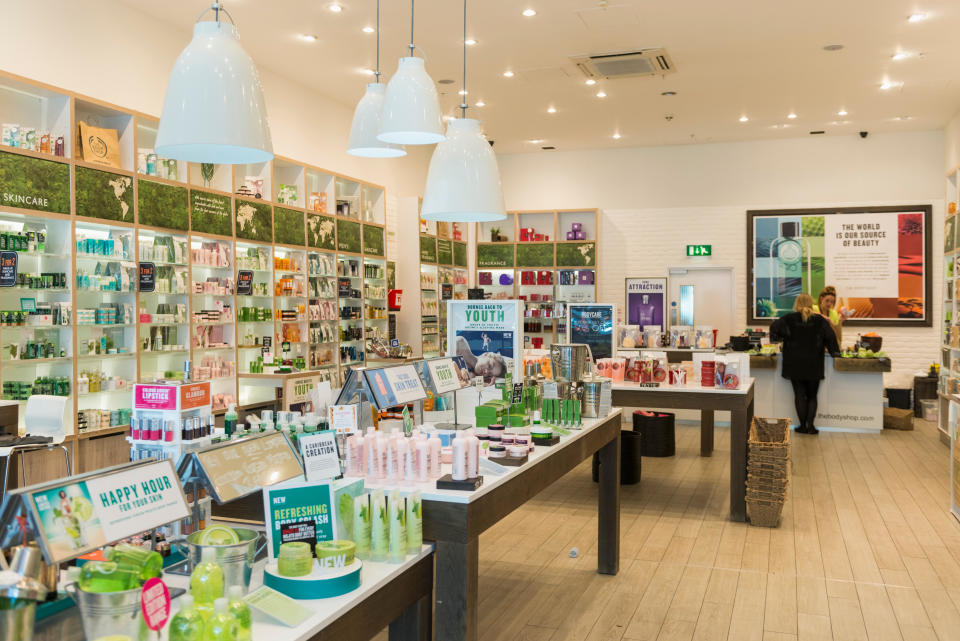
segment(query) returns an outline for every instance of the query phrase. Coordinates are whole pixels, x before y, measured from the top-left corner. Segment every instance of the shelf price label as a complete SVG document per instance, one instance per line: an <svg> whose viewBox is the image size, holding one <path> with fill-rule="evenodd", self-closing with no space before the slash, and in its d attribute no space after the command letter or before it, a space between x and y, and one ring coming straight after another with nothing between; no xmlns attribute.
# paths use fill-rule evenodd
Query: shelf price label
<svg viewBox="0 0 960 641"><path fill-rule="evenodd" d="M237 285L236 287L237 295L244 296L252 295L254 273L250 270L239 270L237 274Z"/></svg>
<svg viewBox="0 0 960 641"><path fill-rule="evenodd" d="M0 287L15 287L17 278L17 252L9 251L0 252Z"/></svg>
<svg viewBox="0 0 960 641"><path fill-rule="evenodd" d="M155 291L156 279L156 270L154 262L140 262L138 271L139 275L139 293L149 293Z"/></svg>

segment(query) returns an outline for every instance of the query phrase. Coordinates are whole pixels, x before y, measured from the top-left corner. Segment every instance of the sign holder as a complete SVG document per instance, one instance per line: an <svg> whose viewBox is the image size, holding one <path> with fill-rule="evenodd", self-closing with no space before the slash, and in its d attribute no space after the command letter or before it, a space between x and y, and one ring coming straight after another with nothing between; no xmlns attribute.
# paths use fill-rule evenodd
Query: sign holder
<svg viewBox="0 0 960 641"><path fill-rule="evenodd" d="M435 423L435 427L439 429L459 430L461 425L458 421L458 391L469 386L469 380L465 381L456 370L465 368L461 357L442 357L415 362L417 369L425 386L433 393L435 398L439 398L445 394L452 393L454 409L454 422ZM441 369L449 370L454 378L438 381L435 375L439 375ZM456 387L452 388L453 382L456 382Z"/></svg>

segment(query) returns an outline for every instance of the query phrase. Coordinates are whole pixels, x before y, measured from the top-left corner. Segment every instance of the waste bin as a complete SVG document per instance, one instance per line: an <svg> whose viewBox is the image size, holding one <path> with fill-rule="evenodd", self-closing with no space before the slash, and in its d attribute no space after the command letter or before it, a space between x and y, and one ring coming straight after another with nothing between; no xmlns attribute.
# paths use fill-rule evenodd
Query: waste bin
<svg viewBox="0 0 960 641"><path fill-rule="evenodd" d="M621 430L621 458L620 485L631 485L641 482L641 442L642 438L640 434L633 431ZM600 466L599 453L594 453L592 464L592 476L594 482L598 482Z"/></svg>
<svg viewBox="0 0 960 641"><path fill-rule="evenodd" d="M892 408L913 410L912 399L912 390L909 388L894 388L885 388L885 393L888 400L888 406Z"/></svg>
<svg viewBox="0 0 960 641"><path fill-rule="evenodd" d="M672 413L638 410L633 412L633 431L643 435L642 444L642 456L663 457L675 456L675 415Z"/></svg>

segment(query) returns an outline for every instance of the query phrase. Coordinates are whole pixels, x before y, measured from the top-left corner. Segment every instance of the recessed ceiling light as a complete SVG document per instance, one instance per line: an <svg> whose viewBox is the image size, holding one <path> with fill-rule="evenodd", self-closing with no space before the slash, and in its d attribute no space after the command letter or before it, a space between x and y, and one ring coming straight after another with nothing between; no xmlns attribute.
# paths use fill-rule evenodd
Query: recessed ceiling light
<svg viewBox="0 0 960 641"><path fill-rule="evenodd" d="M369 33L367 34L373 33L375 32L375 28L371 26L366 26L361 30L365 33Z"/></svg>
<svg viewBox="0 0 960 641"><path fill-rule="evenodd" d="M889 90L901 87L904 83L900 81L884 80L880 85L880 90Z"/></svg>
<svg viewBox="0 0 960 641"><path fill-rule="evenodd" d="M503 73L503 76L507 78L511 78L515 75L513 71L508 70Z"/></svg>
<svg viewBox="0 0 960 641"><path fill-rule="evenodd" d="M669 90L661 93L662 96L670 97L678 95L676 91Z"/></svg>
<svg viewBox="0 0 960 641"><path fill-rule="evenodd" d="M467 95L468 95L468 91L464 90L460 90L459 89L458 94L462 96Z"/></svg>
<svg viewBox="0 0 960 641"><path fill-rule="evenodd" d="M482 100L478 100L475 104L476 107L483 107L485 106L485 102Z"/></svg>
<svg viewBox="0 0 960 641"><path fill-rule="evenodd" d="M545 141L542 140L544 139L532 139L528 141L528 142L532 144L539 144Z"/></svg>
<svg viewBox="0 0 960 641"><path fill-rule="evenodd" d="M318 38L316 35L310 34L299 34L298 37L301 40L305 42L316 42Z"/></svg>
<svg viewBox="0 0 960 641"><path fill-rule="evenodd" d="M793 112L790 112L787 117L789 119L795 119L797 118L797 114Z"/></svg>
<svg viewBox="0 0 960 641"><path fill-rule="evenodd" d="M894 118L895 120L900 121L905 121L910 120L914 117L907 115L902 115Z"/></svg>
<svg viewBox="0 0 960 641"><path fill-rule="evenodd" d="M335 13L339 13L343 11L343 6L335 2L328 5L329 12L330 11Z"/></svg>
<svg viewBox="0 0 960 641"><path fill-rule="evenodd" d="M557 110L554 106L550 106L547 110L548 113L553 114L557 112Z"/></svg>
<svg viewBox="0 0 960 641"><path fill-rule="evenodd" d="M599 98L604 98L608 95L602 90L601 90L597 92L596 95Z"/></svg>
<svg viewBox="0 0 960 641"><path fill-rule="evenodd" d="M911 53L903 51L899 51L894 54L890 57L894 61L901 61L909 58L913 55Z"/></svg>
<svg viewBox="0 0 960 641"><path fill-rule="evenodd" d="M745 115L744 115L739 118L739 122L744 123L749 121L749 118Z"/></svg>
<svg viewBox="0 0 960 641"><path fill-rule="evenodd" d="M772 127L770 128L777 129L785 129L790 127L790 125L786 124L775 124L770 126Z"/></svg>
<svg viewBox="0 0 960 641"><path fill-rule="evenodd" d="M473 46L477 44L477 40L472 38L468 38L463 42L468 46Z"/></svg>
<svg viewBox="0 0 960 641"><path fill-rule="evenodd" d="M912 14L908 16L908 22L912 23L916 23L924 20L929 16L925 13L921 12L917 12Z"/></svg>
<svg viewBox="0 0 960 641"><path fill-rule="evenodd" d="M822 47L825 51L832 52L842 50L845 46L842 44L829 44Z"/></svg>
<svg viewBox="0 0 960 641"><path fill-rule="evenodd" d="M843 117L848 115L848 114L847 110L843 109L842 109L837 112L837 115Z"/></svg>
<svg viewBox="0 0 960 641"><path fill-rule="evenodd" d="M363 68L365 69L361 69L361 73L362 73L366 75L374 75L375 71L373 69L367 68Z"/></svg>
<svg viewBox="0 0 960 641"><path fill-rule="evenodd" d="M591 78L589 80L588 78L585 82L586 85L591 86L596 84L596 80Z"/></svg>
<svg viewBox="0 0 960 641"><path fill-rule="evenodd" d="M830 124L834 125L839 126L850 124L848 120L843 120L841 121L834 121Z"/></svg>
<svg viewBox="0 0 960 641"><path fill-rule="evenodd" d="M523 10L522 15L525 17L532 17L536 15L537 15L537 11L531 8L526 8L528 9Z"/></svg>
<svg viewBox="0 0 960 641"><path fill-rule="evenodd" d="M618 140L622 138L621 134L617 132L612 135L613 139Z"/></svg>

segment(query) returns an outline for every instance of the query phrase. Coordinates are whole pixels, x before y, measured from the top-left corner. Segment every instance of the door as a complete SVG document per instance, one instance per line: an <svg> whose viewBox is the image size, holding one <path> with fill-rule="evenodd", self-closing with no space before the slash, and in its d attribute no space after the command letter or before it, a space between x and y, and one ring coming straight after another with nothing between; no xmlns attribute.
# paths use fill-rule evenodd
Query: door
<svg viewBox="0 0 960 641"><path fill-rule="evenodd" d="M730 336L738 334L744 328L738 328L735 319L734 276L732 267L684 267L669 269L669 323L674 324L708 325L717 329L717 340L720 345L726 344Z"/></svg>

